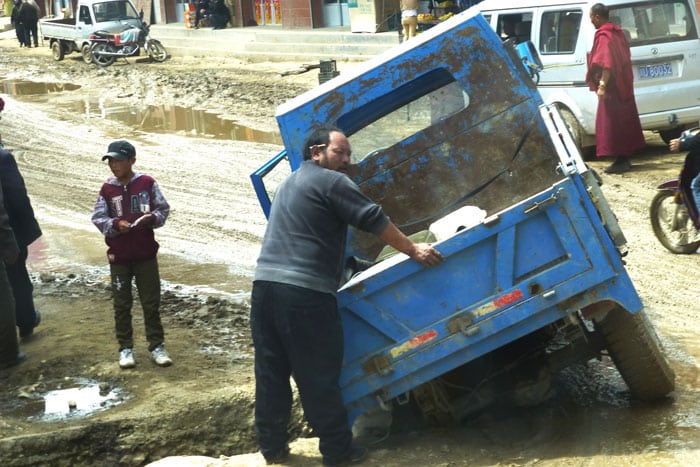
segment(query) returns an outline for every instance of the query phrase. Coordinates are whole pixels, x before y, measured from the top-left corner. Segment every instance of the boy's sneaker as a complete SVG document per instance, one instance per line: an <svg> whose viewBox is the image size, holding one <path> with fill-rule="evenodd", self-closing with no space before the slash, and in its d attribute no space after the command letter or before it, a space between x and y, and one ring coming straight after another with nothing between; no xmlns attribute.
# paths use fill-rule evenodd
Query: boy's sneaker
<svg viewBox="0 0 700 467"><path fill-rule="evenodd" d="M120 355L119 362L120 367L124 369L131 368L135 367L135 360L133 350L129 348L125 348L120 351Z"/></svg>
<svg viewBox="0 0 700 467"><path fill-rule="evenodd" d="M329 460L323 459L323 466L345 466L362 462L366 457L368 452L367 448L360 446L354 446L351 450L347 456L341 459L331 461Z"/></svg>
<svg viewBox="0 0 700 467"><path fill-rule="evenodd" d="M172 364L172 361L170 357L162 344L151 350L151 354L155 363L160 366L168 366Z"/></svg>

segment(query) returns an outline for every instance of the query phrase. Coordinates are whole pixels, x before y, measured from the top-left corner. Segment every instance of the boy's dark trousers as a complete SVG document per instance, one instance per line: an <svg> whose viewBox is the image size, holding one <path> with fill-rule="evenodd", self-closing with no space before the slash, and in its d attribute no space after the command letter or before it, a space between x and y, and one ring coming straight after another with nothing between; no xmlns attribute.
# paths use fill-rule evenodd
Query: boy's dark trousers
<svg viewBox="0 0 700 467"><path fill-rule="evenodd" d="M36 323L37 317L33 299L33 286L26 267L26 262L28 255L28 250L26 246L20 246L20 251L16 263L6 265L8 279L9 279L15 299L16 310L15 314L16 318L16 325L26 333L31 333Z"/></svg>
<svg viewBox="0 0 700 467"><path fill-rule="evenodd" d="M126 348L134 348L131 308L133 303L132 282L134 277L144 315L144 322L149 352L164 342L164 331L162 326L159 312L160 298L160 279L157 258L146 261L124 265L110 264L110 268L112 284L113 302L115 314L116 337L119 343L119 350Z"/></svg>
<svg viewBox="0 0 700 467"><path fill-rule="evenodd" d="M15 313L14 300L12 292L5 268L4 262L0 258L0 368L10 361L16 359L19 350L15 322Z"/></svg>

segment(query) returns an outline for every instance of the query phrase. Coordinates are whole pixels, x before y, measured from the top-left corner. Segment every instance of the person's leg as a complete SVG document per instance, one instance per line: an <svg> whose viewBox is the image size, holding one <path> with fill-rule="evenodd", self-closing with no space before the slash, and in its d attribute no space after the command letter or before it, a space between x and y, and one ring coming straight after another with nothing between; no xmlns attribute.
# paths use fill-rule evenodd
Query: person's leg
<svg viewBox="0 0 700 467"><path fill-rule="evenodd" d="M412 16L407 18L408 21L409 37L412 38L416 36L417 26L417 18L416 16Z"/></svg>
<svg viewBox="0 0 700 467"><path fill-rule="evenodd" d="M35 47L39 47L38 42L38 22L36 22L31 25L31 32L33 36L34 41L34 45Z"/></svg>
<svg viewBox="0 0 700 467"><path fill-rule="evenodd" d="M134 274L140 300L144 315L144 322L147 340L149 345L148 350L152 351L164 342L164 332L159 312L161 293L159 271L157 260L155 257L154 259L134 264Z"/></svg>
<svg viewBox="0 0 700 467"><path fill-rule="evenodd" d="M700 211L700 173L692 180L691 184L691 188L695 205L697 210Z"/></svg>
<svg viewBox="0 0 700 467"><path fill-rule="evenodd" d="M34 306L33 297L33 286L26 267L26 261L28 254L27 246L22 246L16 263L6 265L7 274L15 300L15 310L16 324L20 331L20 336L24 337L32 334L34 328L37 324L38 316Z"/></svg>
<svg viewBox="0 0 700 467"><path fill-rule="evenodd" d="M110 264L110 268L113 299L113 304L115 315L115 325L116 335L119 345L119 350L133 348L133 335L131 311L133 302L132 289L132 282L133 274L131 266Z"/></svg>
<svg viewBox="0 0 700 467"><path fill-rule="evenodd" d="M410 37L410 33L409 24L406 17L402 17L401 21L403 37L403 41L407 41Z"/></svg>
<svg viewBox="0 0 700 467"><path fill-rule="evenodd" d="M254 363L256 391L255 418L255 428L260 451L267 460L273 460L284 456L288 440L287 426L290 418L292 403L292 392L290 384L291 368L286 352L275 327L276 318L284 313L284 304L276 294L276 290L280 285L267 282L256 281L253 286L251 301L250 324L255 353Z"/></svg>
<svg viewBox="0 0 700 467"><path fill-rule="evenodd" d="M15 319L14 300L9 282L3 262L0 259L0 368L11 366L19 362L19 349L17 337Z"/></svg>
<svg viewBox="0 0 700 467"><path fill-rule="evenodd" d="M297 384L305 415L311 426L320 438L319 449L325 462L331 464L345 460L352 454L352 436L339 385L339 381L343 357L343 334L335 297L331 294L321 293L297 287L287 286L282 300L286 308L284 315L274 317L288 353L294 378Z"/></svg>

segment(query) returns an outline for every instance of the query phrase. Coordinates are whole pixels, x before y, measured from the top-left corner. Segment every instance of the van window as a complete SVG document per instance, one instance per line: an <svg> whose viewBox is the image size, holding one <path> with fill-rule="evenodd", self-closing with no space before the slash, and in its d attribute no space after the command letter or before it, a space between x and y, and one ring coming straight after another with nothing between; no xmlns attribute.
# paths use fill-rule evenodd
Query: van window
<svg viewBox="0 0 700 467"><path fill-rule="evenodd" d="M523 13L499 14L498 22L496 31L503 41L514 37L516 43L520 43L531 40L531 30L533 13L529 12Z"/></svg>
<svg viewBox="0 0 700 467"><path fill-rule="evenodd" d="M572 54L575 50L578 36L583 15L582 9L574 10L550 11L543 13L540 31L539 50L541 54Z"/></svg>
<svg viewBox="0 0 700 467"><path fill-rule="evenodd" d="M616 7L610 7L610 21L619 25L625 33L631 46L636 46L669 42L675 42L679 40L697 39L697 33L691 11L688 6L687 0L667 1L660 1L654 2L635 3Z"/></svg>

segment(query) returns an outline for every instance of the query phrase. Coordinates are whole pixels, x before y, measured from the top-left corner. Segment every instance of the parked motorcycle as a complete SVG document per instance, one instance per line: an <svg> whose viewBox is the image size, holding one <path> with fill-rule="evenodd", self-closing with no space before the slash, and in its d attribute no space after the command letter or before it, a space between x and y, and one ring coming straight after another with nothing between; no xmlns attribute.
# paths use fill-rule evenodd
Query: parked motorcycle
<svg viewBox="0 0 700 467"><path fill-rule="evenodd" d="M142 48L151 59L157 62L163 62L167 57L167 52L163 45L158 40L150 38L149 32L150 28L146 22L142 22L140 27L135 27L131 25L127 25L126 29L118 32L110 31L96 31L89 37L92 43L89 50L93 62L104 67L110 66L119 57L139 56Z"/></svg>
<svg viewBox="0 0 700 467"><path fill-rule="evenodd" d="M651 203L650 210L650 215L653 232L661 243L670 251L677 254L690 254L696 252L700 246L700 240L696 240L697 231L700 230L700 217L692 195L690 184L693 179L698 173L698 167L689 160L690 153L685 158L684 164L679 177L662 183L657 187L658 191ZM700 128L693 128L682 133L681 138L692 137L700 133Z"/></svg>

